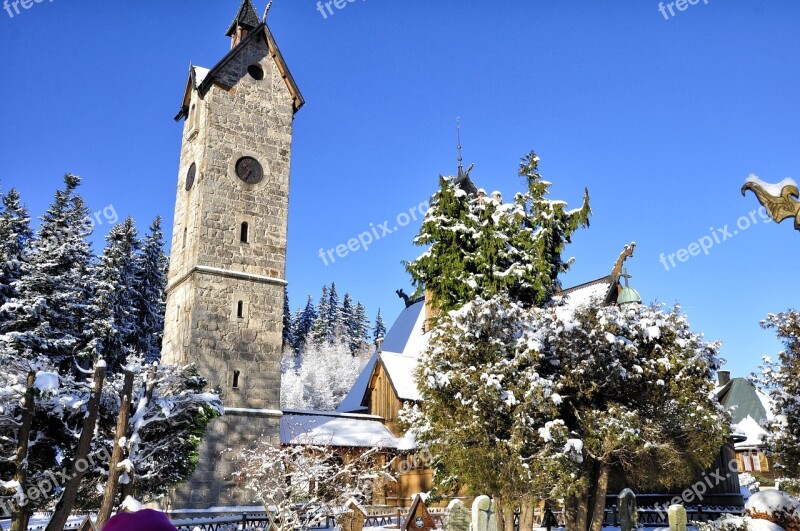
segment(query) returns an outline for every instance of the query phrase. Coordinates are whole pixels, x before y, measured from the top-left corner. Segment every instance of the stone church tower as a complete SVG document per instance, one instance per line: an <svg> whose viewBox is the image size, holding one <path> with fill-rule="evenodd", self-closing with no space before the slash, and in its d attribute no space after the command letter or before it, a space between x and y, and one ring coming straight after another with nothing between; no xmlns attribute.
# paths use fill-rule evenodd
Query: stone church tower
<svg viewBox="0 0 800 531"><path fill-rule="evenodd" d="M209 70L192 66L177 121L184 120L167 293L167 304L162 356L165 364L194 363L212 386L220 386L227 414L211 423L196 473L188 485L178 488L172 497L175 508L203 508L214 505L247 503L229 481L231 465L218 455L223 449L249 443L263 435L278 440L280 365L292 131L294 115L304 102L267 25L260 20L250 0L244 0L227 34L232 40L231 51Z"/></svg>

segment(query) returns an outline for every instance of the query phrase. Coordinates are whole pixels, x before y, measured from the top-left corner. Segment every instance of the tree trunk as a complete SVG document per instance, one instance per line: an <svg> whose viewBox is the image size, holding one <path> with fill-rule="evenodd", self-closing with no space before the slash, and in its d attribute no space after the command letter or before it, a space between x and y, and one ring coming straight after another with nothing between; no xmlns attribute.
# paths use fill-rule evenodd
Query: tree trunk
<svg viewBox="0 0 800 531"><path fill-rule="evenodd" d="M19 484L23 496L27 491L29 442L35 408L34 393L34 387L36 375L35 371L29 371L27 378L26 391L24 401L22 421L18 437L18 444L15 459L16 472L14 478ZM30 498L26 503L20 505L17 511L12 514L11 531L26 531L32 511Z"/></svg>
<svg viewBox="0 0 800 531"><path fill-rule="evenodd" d="M565 526L568 531L587 531L588 523L588 496L574 496L565 499Z"/></svg>
<svg viewBox="0 0 800 531"><path fill-rule="evenodd" d="M519 531L532 531L534 524L534 504L533 500L525 499L521 499Z"/></svg>
<svg viewBox="0 0 800 531"><path fill-rule="evenodd" d="M119 442L126 436L131 405L134 377L134 373L126 369L116 431L108 478L104 495L95 525L97 529L101 531L108 520L114 507L121 474L119 464L123 459L124 449Z"/></svg>
<svg viewBox="0 0 800 531"><path fill-rule="evenodd" d="M610 465L606 463L600 463L594 490L594 505L591 523L590 531L602 531L603 522L605 517L606 497L610 471Z"/></svg>
<svg viewBox="0 0 800 531"><path fill-rule="evenodd" d="M515 506L514 502L504 502L502 503L498 503L498 512L499 512L498 516L502 518L502 527L498 526L505 531L514 531L514 516Z"/></svg>
<svg viewBox="0 0 800 531"><path fill-rule="evenodd" d="M58 502L54 513L45 531L63 531L76 500L80 484L88 467L87 461L91 443L94 433L97 420L102 388L106 373L106 368L104 364L95 366L93 387L87 407L87 413L81 433L74 461L71 468L71 475Z"/></svg>

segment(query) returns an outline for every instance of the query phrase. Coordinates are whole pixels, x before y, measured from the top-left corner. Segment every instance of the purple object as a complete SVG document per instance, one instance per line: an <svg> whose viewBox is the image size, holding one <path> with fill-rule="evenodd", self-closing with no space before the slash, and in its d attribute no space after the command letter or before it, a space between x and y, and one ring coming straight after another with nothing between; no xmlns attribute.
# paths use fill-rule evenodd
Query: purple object
<svg viewBox="0 0 800 531"><path fill-rule="evenodd" d="M163 513L150 509L146 509L133 513L120 513L109 519L105 526L103 531L177 531L177 527L173 526L167 516Z"/></svg>

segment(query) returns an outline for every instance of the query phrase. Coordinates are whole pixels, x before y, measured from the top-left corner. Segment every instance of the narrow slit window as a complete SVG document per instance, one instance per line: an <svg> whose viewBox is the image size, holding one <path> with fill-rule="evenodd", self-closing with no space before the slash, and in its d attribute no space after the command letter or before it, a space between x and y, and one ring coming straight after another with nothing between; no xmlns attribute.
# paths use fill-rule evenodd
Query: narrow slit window
<svg viewBox="0 0 800 531"><path fill-rule="evenodd" d="M238 301L237 310L237 317L241 319L245 318L244 317L244 302L242 301Z"/></svg>
<svg viewBox="0 0 800 531"><path fill-rule="evenodd" d="M183 232L183 238L182 247L185 247L186 245L187 238L188 232L188 228L185 228Z"/></svg>
<svg viewBox="0 0 800 531"><path fill-rule="evenodd" d="M239 369L234 371L233 380L233 386L231 386L235 389L239 389L239 381L240 373Z"/></svg>
<svg viewBox="0 0 800 531"><path fill-rule="evenodd" d="M249 224L246 222L241 223L240 238L241 243L248 243L249 241Z"/></svg>

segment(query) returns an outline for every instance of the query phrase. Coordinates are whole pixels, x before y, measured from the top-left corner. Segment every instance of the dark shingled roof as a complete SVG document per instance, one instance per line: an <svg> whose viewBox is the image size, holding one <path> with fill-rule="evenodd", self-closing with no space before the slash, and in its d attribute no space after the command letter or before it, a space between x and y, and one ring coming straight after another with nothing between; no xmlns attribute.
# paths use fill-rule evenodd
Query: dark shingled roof
<svg viewBox="0 0 800 531"><path fill-rule="evenodd" d="M720 402L726 409L736 406L736 408L730 412L734 424L738 424L748 416L752 417L756 422L762 422L768 418L768 413L765 408L757 393L756 388L751 382L743 378L734 378L717 392L717 396Z"/></svg>
<svg viewBox="0 0 800 531"><path fill-rule="evenodd" d="M261 22L251 1L252 0L243 0L240 8L226 35L231 36L236 30L237 26L241 26L246 29L251 30L259 26Z"/></svg>

